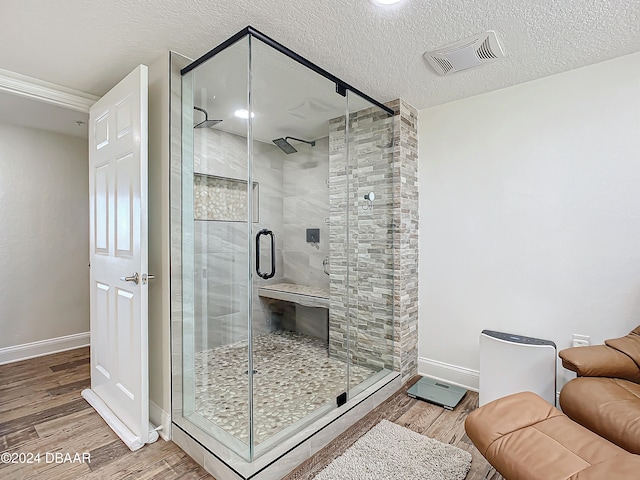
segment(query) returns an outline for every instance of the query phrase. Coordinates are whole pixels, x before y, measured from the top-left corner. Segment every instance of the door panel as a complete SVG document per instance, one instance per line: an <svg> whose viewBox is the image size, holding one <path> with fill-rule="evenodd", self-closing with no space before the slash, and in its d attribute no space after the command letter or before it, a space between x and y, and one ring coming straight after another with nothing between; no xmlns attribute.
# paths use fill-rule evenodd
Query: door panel
<svg viewBox="0 0 640 480"><path fill-rule="evenodd" d="M132 257L134 255L133 248L133 240L134 230L133 225L134 203L134 184L139 182L136 174L139 167L135 158L130 151L117 160L116 197L116 256Z"/></svg>
<svg viewBox="0 0 640 480"><path fill-rule="evenodd" d="M95 324L97 328L95 335L102 340L92 345L92 353L95 352L95 366L98 372L108 380L110 378L109 369L110 371L109 361L110 337L108 327L110 287L97 281L95 285L96 320Z"/></svg>
<svg viewBox="0 0 640 480"><path fill-rule="evenodd" d="M108 408L137 438L132 449L138 448L148 441L149 434L148 411L148 330L147 305L148 285L142 279L147 273L147 92L148 78L147 67L141 65L96 103L90 110L90 154L91 310L91 389Z"/></svg>
<svg viewBox="0 0 640 480"><path fill-rule="evenodd" d="M132 121L132 98L130 95L116 106L117 114L117 137L119 138L123 137L128 134L131 133L133 124Z"/></svg>
<svg viewBox="0 0 640 480"><path fill-rule="evenodd" d="M94 198L95 209L94 214L95 230L92 234L95 235L95 253L104 254L108 254L109 250L109 222L108 199L108 176L109 164L104 164L96 167L94 177L95 177Z"/></svg>
<svg viewBox="0 0 640 480"><path fill-rule="evenodd" d="M109 111L105 112L95 120L94 131L94 136L96 149L100 149L108 145L109 141Z"/></svg>
<svg viewBox="0 0 640 480"><path fill-rule="evenodd" d="M118 350L121 352L128 352L137 350L138 336L135 328L135 318L136 304L135 295L133 292L118 288L116 301L117 305L117 319L116 323L118 331ZM130 360L128 355L118 355L118 370L120 373L118 387L131 400L135 400L136 382L140 380L137 377L136 372L128 368L128 363Z"/></svg>

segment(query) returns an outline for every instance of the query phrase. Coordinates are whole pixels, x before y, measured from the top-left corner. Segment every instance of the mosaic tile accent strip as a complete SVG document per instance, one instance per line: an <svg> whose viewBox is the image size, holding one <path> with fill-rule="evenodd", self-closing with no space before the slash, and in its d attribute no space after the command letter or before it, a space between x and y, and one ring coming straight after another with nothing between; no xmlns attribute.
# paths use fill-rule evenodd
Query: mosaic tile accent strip
<svg viewBox="0 0 640 480"><path fill-rule="evenodd" d="M232 221L246 221L247 215L247 182L242 180L194 173L194 219L199 220ZM259 195L259 186L254 181L252 197L254 202L253 213L253 221L258 222L259 207L258 203Z"/></svg>
<svg viewBox="0 0 640 480"><path fill-rule="evenodd" d="M335 402L336 396L346 390L347 370L344 362L328 355L326 343L314 338L294 332L281 330L276 332L256 336L253 340L254 354L254 414L256 443L262 442L281 430L302 419L327 403ZM200 352L195 354L196 412L243 442L248 442L249 427L248 406L248 342L239 342ZM350 371L352 383L360 384L376 372L365 367L352 365Z"/></svg>

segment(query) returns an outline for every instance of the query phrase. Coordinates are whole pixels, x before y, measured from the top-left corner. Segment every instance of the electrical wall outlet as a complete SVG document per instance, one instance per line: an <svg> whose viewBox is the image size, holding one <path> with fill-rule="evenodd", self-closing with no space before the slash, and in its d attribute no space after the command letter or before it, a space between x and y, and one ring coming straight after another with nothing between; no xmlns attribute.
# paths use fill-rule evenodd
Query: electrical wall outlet
<svg viewBox="0 0 640 480"><path fill-rule="evenodd" d="M576 347L589 346L590 344L590 336L576 334L572 334L572 347Z"/></svg>

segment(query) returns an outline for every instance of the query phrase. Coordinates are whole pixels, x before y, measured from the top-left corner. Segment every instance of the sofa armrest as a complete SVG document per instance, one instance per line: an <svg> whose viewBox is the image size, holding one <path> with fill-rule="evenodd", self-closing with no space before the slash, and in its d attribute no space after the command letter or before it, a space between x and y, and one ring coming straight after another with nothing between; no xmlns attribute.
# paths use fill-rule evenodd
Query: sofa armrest
<svg viewBox="0 0 640 480"><path fill-rule="evenodd" d="M575 347L566 349L559 352L563 367L575 372L580 376L607 377L623 378L636 382L640 382L640 370L636 364L630 357L623 353L610 347L603 345L595 345L597 346Z"/></svg>

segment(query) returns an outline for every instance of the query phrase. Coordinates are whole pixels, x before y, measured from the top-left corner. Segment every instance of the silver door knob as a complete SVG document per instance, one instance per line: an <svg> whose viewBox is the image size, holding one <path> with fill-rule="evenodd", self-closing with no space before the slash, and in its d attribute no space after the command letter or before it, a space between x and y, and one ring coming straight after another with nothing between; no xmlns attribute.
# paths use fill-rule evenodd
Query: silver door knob
<svg viewBox="0 0 640 480"><path fill-rule="evenodd" d="M129 282L129 281L133 282L137 285L139 282L139 276L137 272L132 276L120 277L121 282L122 281Z"/></svg>

